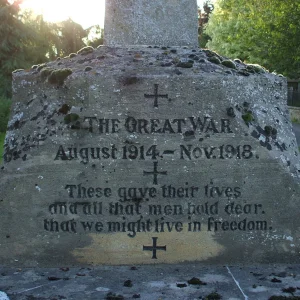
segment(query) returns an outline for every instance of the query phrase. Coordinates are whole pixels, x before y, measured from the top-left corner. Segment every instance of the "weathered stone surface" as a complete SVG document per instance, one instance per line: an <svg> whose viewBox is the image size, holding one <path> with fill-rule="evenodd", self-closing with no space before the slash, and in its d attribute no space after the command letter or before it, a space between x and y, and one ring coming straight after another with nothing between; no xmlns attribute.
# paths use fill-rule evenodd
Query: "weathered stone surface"
<svg viewBox="0 0 300 300"><path fill-rule="evenodd" d="M105 44L109 46L134 45L153 45L176 46L198 46L198 30L197 7L196 0L157 0L153 1L143 0L106 0L105 30Z"/></svg>
<svg viewBox="0 0 300 300"><path fill-rule="evenodd" d="M91 53L48 63L46 67L54 69L59 79L55 84L48 82L47 73L40 68L14 73L14 104L5 143L5 163L1 170L0 200L0 264L31 266L42 265L60 266L68 264L142 264L196 261L213 263L256 262L299 262L299 158L286 104L286 79L267 73L263 69L237 62L234 69L207 60L213 57L223 58L208 50L175 47L166 49L141 47L116 48L102 47ZM70 75L61 79L59 69Z"/></svg>

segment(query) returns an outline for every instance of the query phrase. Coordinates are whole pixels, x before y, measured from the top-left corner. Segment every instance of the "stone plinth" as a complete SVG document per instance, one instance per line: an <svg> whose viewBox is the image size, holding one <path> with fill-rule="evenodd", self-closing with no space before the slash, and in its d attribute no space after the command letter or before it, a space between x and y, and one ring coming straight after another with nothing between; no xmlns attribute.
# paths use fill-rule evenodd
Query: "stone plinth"
<svg viewBox="0 0 300 300"><path fill-rule="evenodd" d="M103 265L175 263L192 261L215 263L299 262L299 160L296 142L292 131L286 104L286 79L265 72L262 68L229 61L210 51L193 48L161 48L131 47L127 49L102 47L94 51L87 49L75 57L62 59L34 69L14 74L14 95L12 112L5 143L5 165L0 171L0 236L1 240L0 264L23 266Z"/></svg>

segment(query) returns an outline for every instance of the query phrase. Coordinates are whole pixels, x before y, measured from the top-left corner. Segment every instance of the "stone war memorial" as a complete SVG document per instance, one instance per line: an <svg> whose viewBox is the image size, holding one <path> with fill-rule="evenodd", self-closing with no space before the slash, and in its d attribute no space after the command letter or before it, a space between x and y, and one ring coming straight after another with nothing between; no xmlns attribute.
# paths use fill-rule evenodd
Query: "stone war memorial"
<svg viewBox="0 0 300 300"><path fill-rule="evenodd" d="M25 267L46 266L116 265L200 262L211 264L242 263L299 263L300 238L300 163L298 149L286 105L287 93L286 79L266 71L263 67L225 58L209 50L198 48L196 0L107 0L106 4L105 45L95 49L87 47L67 57L26 70L15 71L13 75L13 104L5 142L4 161L0 171L0 265Z"/></svg>

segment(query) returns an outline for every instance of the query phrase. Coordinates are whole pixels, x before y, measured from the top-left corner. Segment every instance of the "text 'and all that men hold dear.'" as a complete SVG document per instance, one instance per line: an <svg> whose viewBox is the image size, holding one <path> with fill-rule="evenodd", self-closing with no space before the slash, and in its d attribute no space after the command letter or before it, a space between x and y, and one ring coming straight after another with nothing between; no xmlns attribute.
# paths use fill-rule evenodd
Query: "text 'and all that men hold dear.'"
<svg viewBox="0 0 300 300"><path fill-rule="evenodd" d="M129 237L135 237L137 233L146 232L154 232L158 233L165 232L199 232L203 230L212 231L264 231L271 230L265 220L254 220L248 219L254 216L263 216L265 212L262 204L256 203L241 204L238 200L242 197L242 189L238 187L222 187L216 186L211 182L203 187L191 186L186 182L184 186L176 187L170 184L165 184L158 187L145 188L131 187L132 188L122 187L115 189L108 187L103 188L69 184L65 186L67 201L55 202L49 206L49 213L54 216L68 216L73 219L61 222L51 219L44 219L44 230L54 232L68 232L72 233L83 232L109 232L113 233L120 232L127 233ZM96 217L97 221L91 220L78 221L77 216ZM244 217L238 220L226 220L225 216L221 220L219 214L223 215L230 217ZM172 200L184 199L186 204L172 204ZM115 218L114 220L104 221L99 221L102 216ZM169 204L162 204L168 199ZM104 201L94 201L100 199ZM185 217L185 222L181 219ZM196 218L201 217L201 221ZM156 201L154 205L152 200ZM204 216L206 220L202 221Z"/></svg>

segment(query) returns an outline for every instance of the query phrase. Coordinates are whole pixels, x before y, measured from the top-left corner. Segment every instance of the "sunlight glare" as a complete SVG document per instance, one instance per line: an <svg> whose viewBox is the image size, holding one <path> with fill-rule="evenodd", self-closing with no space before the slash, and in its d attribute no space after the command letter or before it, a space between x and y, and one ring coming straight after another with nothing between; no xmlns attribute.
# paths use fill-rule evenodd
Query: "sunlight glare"
<svg viewBox="0 0 300 300"><path fill-rule="evenodd" d="M82 1L66 0L23 0L23 4L21 6L22 9L29 9L33 10L35 14L43 14L45 21L52 22L58 22L63 21L69 18L78 23L84 28L87 28L94 25L100 25L103 29L104 25L105 5L105 0L86 0ZM205 0L197 0L198 5L202 7ZM215 2L215 0L210 1Z"/></svg>
<svg viewBox="0 0 300 300"><path fill-rule="evenodd" d="M37 14L43 14L45 21L52 22L59 22L68 19L69 17L74 21L80 24L85 28L89 27L93 25L99 25L103 28L104 24L105 4L105 0L87 0L83 1L63 0L24 0L21 6L22 9L29 9L33 10Z"/></svg>

